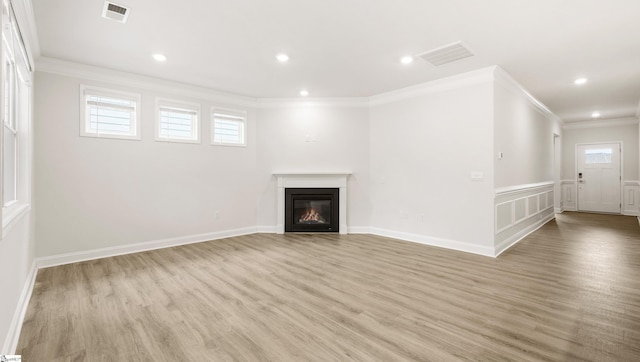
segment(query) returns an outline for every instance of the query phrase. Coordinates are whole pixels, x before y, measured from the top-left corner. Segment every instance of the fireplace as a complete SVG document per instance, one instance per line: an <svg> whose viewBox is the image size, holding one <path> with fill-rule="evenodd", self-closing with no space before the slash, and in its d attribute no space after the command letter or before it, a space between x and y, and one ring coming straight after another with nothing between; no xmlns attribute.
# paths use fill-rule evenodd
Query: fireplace
<svg viewBox="0 0 640 362"><path fill-rule="evenodd" d="M339 188L285 188L285 232L339 232Z"/></svg>
<svg viewBox="0 0 640 362"><path fill-rule="evenodd" d="M347 181L351 173L342 171L334 172L315 172L295 171L293 172L274 172L273 174L277 180L276 215L276 222L275 232L279 234L285 233L285 219L289 219L289 223L293 224L292 216L285 218L285 190L291 188L305 189L334 188L338 189L338 198L334 199L333 204L337 206L339 211L331 213L337 217L339 222L331 227L331 232L337 232L341 234L347 234L349 228L347 221Z"/></svg>

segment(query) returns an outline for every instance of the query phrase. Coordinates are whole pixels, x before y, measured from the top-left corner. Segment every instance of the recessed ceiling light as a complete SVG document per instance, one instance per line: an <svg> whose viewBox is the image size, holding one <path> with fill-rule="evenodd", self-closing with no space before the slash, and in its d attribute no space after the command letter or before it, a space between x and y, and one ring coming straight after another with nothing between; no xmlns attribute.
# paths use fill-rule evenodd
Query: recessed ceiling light
<svg viewBox="0 0 640 362"><path fill-rule="evenodd" d="M409 64L413 62L413 57L409 56L406 56L402 57L401 60L400 60L402 64Z"/></svg>
<svg viewBox="0 0 640 362"><path fill-rule="evenodd" d="M306 90L302 90L298 93L302 96L305 97L309 95L309 92Z"/></svg>
<svg viewBox="0 0 640 362"><path fill-rule="evenodd" d="M276 59L280 62L287 62L289 60L289 56L287 54L281 53L276 55Z"/></svg>
<svg viewBox="0 0 640 362"><path fill-rule="evenodd" d="M578 85L582 85L586 83L589 80L586 78L577 78L574 82L574 84Z"/></svg>
<svg viewBox="0 0 640 362"><path fill-rule="evenodd" d="M159 62L163 62L167 60L167 57L165 55L157 53L152 55L153 59Z"/></svg>
<svg viewBox="0 0 640 362"><path fill-rule="evenodd" d="M595 112L592 113L591 117L594 118L599 118L601 116L600 112L595 111Z"/></svg>

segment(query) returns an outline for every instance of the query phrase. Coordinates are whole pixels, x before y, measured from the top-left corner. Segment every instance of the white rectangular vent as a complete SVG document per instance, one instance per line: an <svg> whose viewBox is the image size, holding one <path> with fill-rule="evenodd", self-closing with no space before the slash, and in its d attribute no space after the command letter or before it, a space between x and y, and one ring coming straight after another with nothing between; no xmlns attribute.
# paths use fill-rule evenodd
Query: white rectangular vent
<svg viewBox="0 0 640 362"><path fill-rule="evenodd" d="M106 0L103 8L102 17L109 19L114 20L118 22L125 23L128 17L129 13L129 9L120 5L114 4Z"/></svg>
<svg viewBox="0 0 640 362"><path fill-rule="evenodd" d="M419 54L418 57L436 66L440 66L449 63L462 59L470 57L474 55L462 42L456 42Z"/></svg>

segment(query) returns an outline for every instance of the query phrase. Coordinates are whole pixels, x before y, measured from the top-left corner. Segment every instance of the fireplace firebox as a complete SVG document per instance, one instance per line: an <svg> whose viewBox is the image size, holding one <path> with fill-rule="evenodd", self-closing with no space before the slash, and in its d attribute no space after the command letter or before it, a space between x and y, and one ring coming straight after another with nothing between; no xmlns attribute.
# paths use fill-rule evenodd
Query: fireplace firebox
<svg viewBox="0 0 640 362"><path fill-rule="evenodd" d="M339 232L339 188L285 188L285 232Z"/></svg>

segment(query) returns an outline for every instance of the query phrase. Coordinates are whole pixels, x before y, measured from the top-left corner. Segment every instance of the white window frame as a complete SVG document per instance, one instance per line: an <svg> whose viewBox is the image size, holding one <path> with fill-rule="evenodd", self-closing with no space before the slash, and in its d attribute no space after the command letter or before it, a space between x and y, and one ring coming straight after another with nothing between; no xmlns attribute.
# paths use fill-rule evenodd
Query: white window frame
<svg viewBox="0 0 640 362"><path fill-rule="evenodd" d="M155 137L156 141L167 142L190 143L199 144L201 141L201 107L199 103L188 102L165 98L156 98L156 128ZM163 136L161 134L161 111L165 109L174 110L174 111L190 113L191 112L195 113L195 120L192 126L195 131L195 138L186 138Z"/></svg>
<svg viewBox="0 0 640 362"><path fill-rule="evenodd" d="M0 129L0 139L2 143L0 150L4 150L4 132L8 131L14 133L15 139L14 169L15 199L5 203L4 196L4 189L0 190L0 197L1 237L4 238L10 231L31 209L31 194L32 134L32 110L33 94L32 83L33 75L32 71L33 66L23 42L10 1L4 0L2 4L3 8L2 25L1 54L0 61L2 65L2 92L4 92L4 83L7 63L12 67L15 81L12 88L13 96L13 123L5 126L5 95L3 94L0 101L0 113L3 119ZM2 153L0 172L0 180L4 180L5 155ZM6 25L10 27L11 35L4 32ZM11 39L6 39L6 35L10 35Z"/></svg>
<svg viewBox="0 0 640 362"><path fill-rule="evenodd" d="M214 106L211 109L210 117L211 115L211 130L210 134L211 140L211 144L217 146L247 147L247 112L243 110L219 107ZM237 117L239 121L242 125L242 140L240 143L232 142L224 142L216 141L215 132L216 117L215 113L230 115L228 116Z"/></svg>
<svg viewBox="0 0 640 362"><path fill-rule="evenodd" d="M140 94L92 86L81 84L80 89L80 135L86 137L119 139L134 140L141 140L141 96ZM105 132L101 133L89 131L90 121L90 109L87 105L86 96L93 95L102 96L131 101L135 102L134 107L135 109L133 113L135 118L132 122L131 128L134 133L122 134Z"/></svg>

